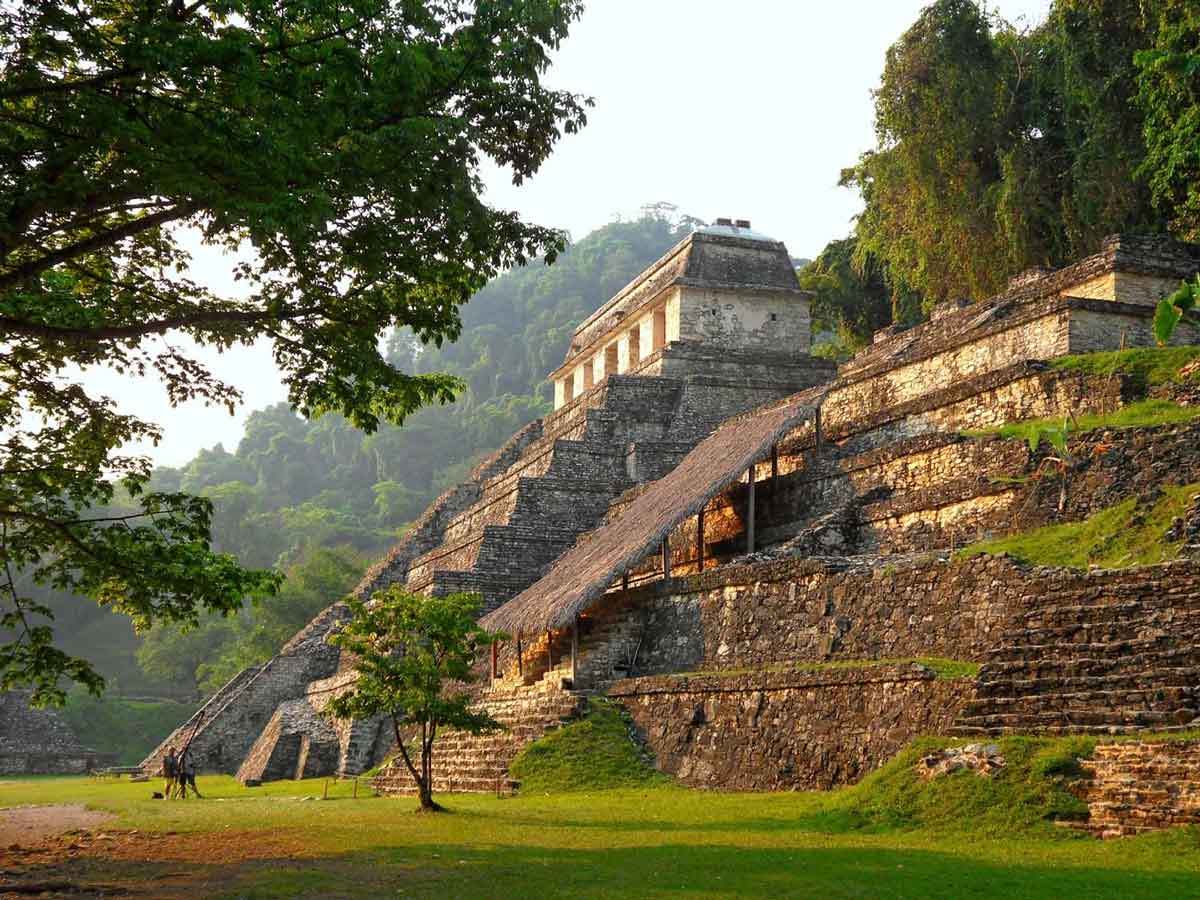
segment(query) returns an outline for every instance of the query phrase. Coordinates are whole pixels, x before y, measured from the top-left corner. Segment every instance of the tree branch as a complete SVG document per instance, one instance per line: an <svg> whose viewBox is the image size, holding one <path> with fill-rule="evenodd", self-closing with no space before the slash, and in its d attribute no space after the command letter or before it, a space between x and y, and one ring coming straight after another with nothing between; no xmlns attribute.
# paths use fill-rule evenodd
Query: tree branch
<svg viewBox="0 0 1200 900"><path fill-rule="evenodd" d="M132 220L120 226L50 252L39 258L16 266L0 276L0 290L11 288L44 271L80 255L115 243L126 238L158 227L169 222L184 218L200 209L199 204L189 202Z"/></svg>

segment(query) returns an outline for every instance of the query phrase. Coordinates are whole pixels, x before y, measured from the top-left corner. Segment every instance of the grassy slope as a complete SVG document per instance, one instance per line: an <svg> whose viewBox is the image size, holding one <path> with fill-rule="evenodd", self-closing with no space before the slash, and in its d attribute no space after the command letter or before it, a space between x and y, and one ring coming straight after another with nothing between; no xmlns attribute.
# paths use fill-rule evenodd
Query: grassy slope
<svg viewBox="0 0 1200 900"><path fill-rule="evenodd" d="M970 545L959 552L959 557L966 558L986 553L995 554L1005 553L1031 564L1086 568L1090 566L1109 568L1154 564L1175 557L1179 545L1163 539L1174 518L1184 513L1200 487L1199 483L1180 486L1165 486L1163 497L1150 509L1139 509L1134 497L1096 513L1082 521L1042 527L1008 537Z"/></svg>
<svg viewBox="0 0 1200 900"><path fill-rule="evenodd" d="M1165 348L1140 348L1126 350L1073 355L1060 358L1051 364L1054 368L1066 371L1074 371L1094 375L1108 375L1118 372L1131 376L1142 389L1181 381L1180 370L1183 366L1200 358L1200 346L1182 346Z"/></svg>
<svg viewBox="0 0 1200 900"><path fill-rule="evenodd" d="M522 793L586 791L645 786L665 783L665 778L650 767L630 737L630 722L620 708L608 701L592 699L588 714L582 719L555 731L523 748L510 766L510 775L520 782Z"/></svg>
<svg viewBox="0 0 1200 900"><path fill-rule="evenodd" d="M1016 834L1054 838L1062 837L1053 822L1086 818L1086 806L1065 789L1066 780L1080 775L1077 759L1090 757L1096 742L1095 738L1037 738L1017 736L995 740L1007 766L990 779L965 771L923 783L914 768L922 756L937 748L966 742L931 737L916 741L886 765L855 786L829 794L824 808L814 821L831 830L865 829L875 831L918 828L935 832L953 834L971 833L994 837Z"/></svg>
<svg viewBox="0 0 1200 900"><path fill-rule="evenodd" d="M1113 412L1104 414L1083 414L1069 422L1069 436L1108 428L1152 427L1189 421L1200 415L1200 408L1193 406L1184 406L1170 400L1150 398L1130 403ZM977 437L997 435L1003 438L1026 440L1032 433L1048 428L1061 429L1064 425L1064 417L1047 419L1027 420L986 429L964 431L968 436Z"/></svg>

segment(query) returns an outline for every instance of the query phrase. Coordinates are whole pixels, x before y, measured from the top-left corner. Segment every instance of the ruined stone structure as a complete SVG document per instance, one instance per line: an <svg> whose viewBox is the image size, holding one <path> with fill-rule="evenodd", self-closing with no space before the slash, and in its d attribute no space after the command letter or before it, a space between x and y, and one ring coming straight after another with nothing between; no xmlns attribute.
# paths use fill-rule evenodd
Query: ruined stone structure
<svg viewBox="0 0 1200 900"><path fill-rule="evenodd" d="M77 774L83 774L112 763L112 757L83 746L66 722L52 708L40 709L30 706L31 691L12 691L0 694L0 775Z"/></svg>
<svg viewBox="0 0 1200 900"><path fill-rule="evenodd" d="M1053 366L1065 354L1151 345L1155 302L1200 269L1200 248L1159 239L1112 237L1092 257L1057 271L1026 273L999 297L938 310L931 321L905 331L885 328L870 347L838 369L808 356L809 310L783 246L730 221L687 238L579 326L556 383L555 413L525 429L432 507L357 589L361 597L394 582L428 593L472 589L484 597L484 625L512 634L477 697L509 730L489 737L445 736L434 752L438 789L492 790L506 782L508 764L520 747L578 713L596 693L623 703L659 767L693 786L746 789L825 788L859 779L920 733L999 734L1014 731L1116 732L1184 727L1200 718L1200 563L1189 560L1110 571L1030 569L1005 558L958 559L953 550L968 543L1053 521L1076 520L1129 497L1149 503L1165 485L1200 482L1200 426L1190 423L1077 437L1068 481L1035 477L1049 453L1021 442L963 434L1024 419L1113 411L1146 391L1136 378ZM318 715L324 699L355 676L324 639L346 613L335 604L268 663L232 681L191 724L206 766L256 779L361 771L387 758L392 737L377 723L329 723ZM919 661L940 656L973 664L979 674L945 678ZM392 766L376 782L385 792L409 789L404 772ZM1104 770L1100 759L1093 791L1111 794ZM1195 343L1197 333L1185 323L1175 339Z"/></svg>

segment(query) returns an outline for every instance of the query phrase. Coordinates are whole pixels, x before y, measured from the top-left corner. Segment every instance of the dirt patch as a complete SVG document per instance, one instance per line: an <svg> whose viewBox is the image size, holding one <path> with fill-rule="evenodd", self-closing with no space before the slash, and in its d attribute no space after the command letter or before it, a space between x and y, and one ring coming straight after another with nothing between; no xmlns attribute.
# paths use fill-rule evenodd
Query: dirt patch
<svg viewBox="0 0 1200 900"><path fill-rule="evenodd" d="M313 853L301 835L282 831L272 833L237 831L175 833L98 829L89 833L74 831L44 840L35 847L16 848L0 843L0 900L28 891L31 885L60 886L42 896L82 898L151 897L157 900L193 900L229 889L239 878L277 869L288 870Z"/></svg>
<svg viewBox="0 0 1200 900"><path fill-rule="evenodd" d="M114 818L112 813L86 809L82 804L63 804L44 806L28 806L0 809L0 847L8 847L15 844L23 846L34 845L69 831L92 829Z"/></svg>

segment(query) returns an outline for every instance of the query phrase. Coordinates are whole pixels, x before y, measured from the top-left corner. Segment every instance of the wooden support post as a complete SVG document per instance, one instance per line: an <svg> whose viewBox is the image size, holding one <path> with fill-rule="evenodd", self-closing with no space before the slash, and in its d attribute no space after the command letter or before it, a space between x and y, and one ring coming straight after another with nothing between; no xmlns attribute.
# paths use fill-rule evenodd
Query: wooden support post
<svg viewBox="0 0 1200 900"><path fill-rule="evenodd" d="M493 683L497 677L497 667L498 647L497 642L493 641L490 646L490 677Z"/></svg>
<svg viewBox="0 0 1200 900"><path fill-rule="evenodd" d="M777 504L778 483L779 471L778 444L773 444L771 448L771 469L769 495L769 499L773 511Z"/></svg>
<svg viewBox="0 0 1200 900"><path fill-rule="evenodd" d="M572 623L571 644L571 671L572 687L574 688L577 675L577 667L579 644L578 636L579 626L579 618L577 615Z"/></svg>
<svg viewBox="0 0 1200 900"><path fill-rule="evenodd" d="M814 421L815 425L815 452L818 456L821 451L822 438L821 427L821 409L819 405L816 409Z"/></svg>
<svg viewBox="0 0 1200 900"><path fill-rule="evenodd" d="M697 526L696 549L698 572L703 572L705 562L704 558L705 544L704 540L705 524L705 512L702 506L697 515Z"/></svg>
<svg viewBox="0 0 1200 900"><path fill-rule="evenodd" d="M752 463L748 471L748 490L746 526L747 554L752 554L755 549L755 525L756 503L755 468Z"/></svg>
<svg viewBox="0 0 1200 900"><path fill-rule="evenodd" d="M553 638L551 633L548 629L546 633L547 644L548 670L553 669L554 665L552 642Z"/></svg>
<svg viewBox="0 0 1200 900"><path fill-rule="evenodd" d="M523 679L523 651L521 633L519 630L516 637L516 648L518 667L518 673Z"/></svg>
<svg viewBox="0 0 1200 900"><path fill-rule="evenodd" d="M630 576L628 570L626 570L623 575L622 580L622 589L628 592L630 585Z"/></svg>
<svg viewBox="0 0 1200 900"><path fill-rule="evenodd" d="M663 539L661 549L662 561L662 577L668 580L671 576L671 561L669 536Z"/></svg>

